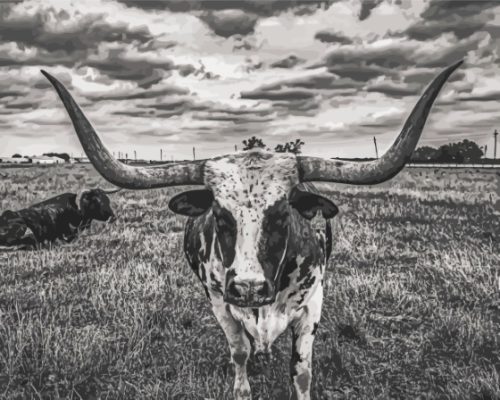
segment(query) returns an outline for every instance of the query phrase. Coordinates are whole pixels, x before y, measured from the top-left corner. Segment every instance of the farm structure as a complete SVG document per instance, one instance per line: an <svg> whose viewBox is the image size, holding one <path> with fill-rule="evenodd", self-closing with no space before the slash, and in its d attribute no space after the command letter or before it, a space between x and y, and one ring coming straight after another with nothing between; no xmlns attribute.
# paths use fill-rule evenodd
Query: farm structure
<svg viewBox="0 0 500 400"><path fill-rule="evenodd" d="M1 157L0 159L0 163L11 164L24 164L29 163L31 162L29 158L21 157Z"/></svg>
<svg viewBox="0 0 500 400"><path fill-rule="evenodd" d="M33 164L47 165L58 164L64 163L64 160L57 157L43 156L36 156L31 158Z"/></svg>

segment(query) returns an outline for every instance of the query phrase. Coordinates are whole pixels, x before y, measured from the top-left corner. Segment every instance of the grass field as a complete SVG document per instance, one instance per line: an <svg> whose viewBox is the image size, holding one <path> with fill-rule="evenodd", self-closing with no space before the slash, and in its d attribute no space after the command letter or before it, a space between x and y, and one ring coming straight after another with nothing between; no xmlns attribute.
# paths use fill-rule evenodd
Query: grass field
<svg viewBox="0 0 500 400"><path fill-rule="evenodd" d="M483 400L500 399L500 210L495 210L500 188L500 171L448 170L406 170L391 182L375 187L328 186L327 194L342 210L335 220L333 256L327 269L325 300L322 319L314 348L313 399L446 399ZM228 347L205 298L204 292L185 262L182 252L183 218L168 212L168 198L180 189L122 192L112 196L119 220L109 225L97 223L74 243L37 252L0 253L0 399L232 399L232 377ZM89 165L53 166L41 178L39 168L2 170L9 177L0 179L0 210L16 209L68 190L107 185ZM290 339L289 331L276 342L270 368L261 373L254 363L249 368L254 398L273 399L287 398Z"/></svg>

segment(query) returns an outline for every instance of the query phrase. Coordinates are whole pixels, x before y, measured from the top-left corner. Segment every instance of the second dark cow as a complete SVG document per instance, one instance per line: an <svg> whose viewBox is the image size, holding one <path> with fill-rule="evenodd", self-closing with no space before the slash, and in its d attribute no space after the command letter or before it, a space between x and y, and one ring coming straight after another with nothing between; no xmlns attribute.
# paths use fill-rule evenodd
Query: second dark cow
<svg viewBox="0 0 500 400"><path fill-rule="evenodd" d="M82 193L79 199L76 193L65 193L17 211L6 210L0 217L0 246L14 246L22 248L34 248L46 242L53 242L58 239L70 242L75 239L80 231L90 227L92 220L107 221L114 221L115 215L110 204L109 194L116 192L121 189L106 192L101 189L92 189Z"/></svg>

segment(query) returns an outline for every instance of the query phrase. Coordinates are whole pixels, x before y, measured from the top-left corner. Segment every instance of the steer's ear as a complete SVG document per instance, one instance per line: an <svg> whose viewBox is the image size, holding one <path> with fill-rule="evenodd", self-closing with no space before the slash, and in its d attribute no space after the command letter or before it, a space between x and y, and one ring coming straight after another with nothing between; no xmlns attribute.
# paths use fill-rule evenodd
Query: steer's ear
<svg viewBox="0 0 500 400"><path fill-rule="evenodd" d="M337 206L331 201L325 197L317 193L317 189L311 184L299 184L292 189L289 198L289 204L293 207L306 219L312 219L318 211L321 211L324 218L329 219L333 218L339 211Z"/></svg>
<svg viewBox="0 0 500 400"><path fill-rule="evenodd" d="M173 197L169 202L169 208L175 213L187 216L194 217L201 215L211 207L214 199L213 194L210 190L206 189L196 190L183 192Z"/></svg>

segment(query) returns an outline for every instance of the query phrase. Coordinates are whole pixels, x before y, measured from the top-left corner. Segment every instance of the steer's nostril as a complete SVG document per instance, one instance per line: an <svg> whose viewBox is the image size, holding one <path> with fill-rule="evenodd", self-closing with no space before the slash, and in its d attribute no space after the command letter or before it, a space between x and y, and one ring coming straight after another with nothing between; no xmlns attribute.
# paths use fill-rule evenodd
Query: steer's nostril
<svg viewBox="0 0 500 400"><path fill-rule="evenodd" d="M256 285L256 292L259 296L266 297L267 297L269 292L266 282L264 282Z"/></svg>
<svg viewBox="0 0 500 400"><path fill-rule="evenodd" d="M272 283L268 280L265 281L260 283L257 285L256 290L257 295L262 297L267 298L271 296L273 292L273 287Z"/></svg>
<svg viewBox="0 0 500 400"><path fill-rule="evenodd" d="M236 282L232 281L228 284L228 286L227 290L230 295L235 298L240 298L241 296L241 294L239 290L238 289Z"/></svg>

